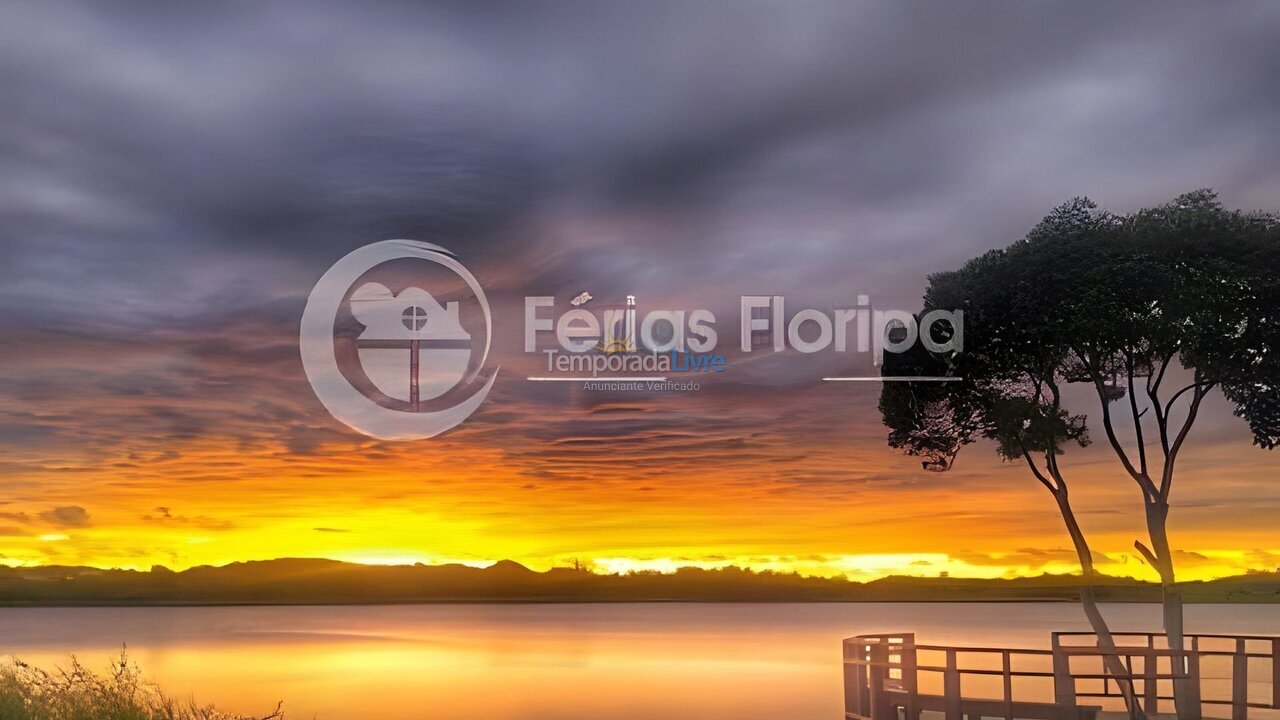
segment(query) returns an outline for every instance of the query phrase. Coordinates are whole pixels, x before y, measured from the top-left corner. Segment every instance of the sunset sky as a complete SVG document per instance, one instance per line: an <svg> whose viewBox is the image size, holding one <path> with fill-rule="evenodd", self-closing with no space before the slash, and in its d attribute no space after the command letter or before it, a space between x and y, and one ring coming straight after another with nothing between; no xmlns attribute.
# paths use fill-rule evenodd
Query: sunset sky
<svg viewBox="0 0 1280 720"><path fill-rule="evenodd" d="M865 579L891 574L998 576L1064 572L1077 568L1051 497L1021 466L1002 464L987 443L967 448L951 473L930 473L886 445L875 385L821 383L822 376L866 370L837 354L740 354L735 348L740 295L783 294L794 307L843 307L868 294L878 306L917 309L929 275L1019 239L1050 208L1079 194L1122 212L1212 186L1228 207L1280 210L1280 49L1275 5L1148 4L840 3L793 14L790 3L745 3L730 17L719 3L640 3L599 11L594 3L350 7L278 4L97 10L93 5L3 5L0 20L0 563L175 568L279 557L323 557L374 563L518 561L538 570L582 558L607 571L730 564ZM415 238L450 248L479 279L494 306L495 389L476 415L444 436L413 443L364 438L329 416L306 381L298 352L298 326L310 287L344 253L383 238ZM562 306L583 289L608 302L633 293L643 308L714 308L730 369L693 392L587 392L575 385L529 382L545 359L521 352L524 295L555 295ZM1214 395L1180 463L1171 524L1181 578L1204 578L1280 567L1280 455L1252 447L1245 425ZM1138 490L1098 444L1066 456L1073 501L1105 571L1153 578L1131 549L1144 536ZM1069 394L1073 412L1098 413L1086 392Z"/></svg>

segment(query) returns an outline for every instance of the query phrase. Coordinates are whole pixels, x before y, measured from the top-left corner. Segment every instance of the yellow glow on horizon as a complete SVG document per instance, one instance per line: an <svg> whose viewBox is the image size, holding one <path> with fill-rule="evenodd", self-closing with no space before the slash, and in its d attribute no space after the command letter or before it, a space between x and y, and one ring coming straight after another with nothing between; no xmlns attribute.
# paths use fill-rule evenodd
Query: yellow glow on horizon
<svg viewBox="0 0 1280 720"><path fill-rule="evenodd" d="M269 444L245 449L211 435L173 445L173 454L149 463L100 460L80 473L38 473L19 478L43 488L38 500L11 501L1 509L0 562L10 566L69 565L146 570L158 564L174 570L280 558L323 558L370 565L457 564L481 567L506 559L539 571L585 562L600 573L673 572L681 567L729 567L866 581L888 576L1002 578L1079 572L1053 500L1016 465L973 462L944 476L924 472L878 443L836 447L827 437L760 445L754 452L778 461L739 460L718 450L694 464L656 458L654 466L580 460L579 439L552 446L539 467L504 449L473 442L466 428L424 447L412 444L358 445L325 453L290 455ZM1198 459L1189 455L1171 528L1180 580L1209 579L1280 567L1272 510L1265 495L1227 513L1207 510L1224 496L1224 481L1234 489L1262 487L1274 469L1265 453L1210 447ZM1156 575L1133 551L1134 538L1145 538L1140 501L1105 465L1083 465L1074 476L1072 499L1103 574L1154 580ZM49 511L69 505L84 509L83 525L67 526ZM668 442L701 443L702 438L681 436Z"/></svg>

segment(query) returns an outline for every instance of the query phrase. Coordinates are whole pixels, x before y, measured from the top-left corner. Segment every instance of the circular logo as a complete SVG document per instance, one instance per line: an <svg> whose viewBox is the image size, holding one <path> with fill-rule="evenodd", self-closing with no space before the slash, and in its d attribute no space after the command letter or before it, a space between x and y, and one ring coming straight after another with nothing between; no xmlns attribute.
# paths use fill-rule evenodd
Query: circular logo
<svg viewBox="0 0 1280 720"><path fill-rule="evenodd" d="M309 295L300 326L300 349L305 373L319 400L335 418L364 435L387 440L409 440L433 437L461 423L480 406L496 379L498 368L485 372L492 333L492 319L487 299L477 280L450 252L433 244L409 240L388 240L364 246L343 257L322 276ZM452 286L467 296L456 301L445 296Z"/></svg>

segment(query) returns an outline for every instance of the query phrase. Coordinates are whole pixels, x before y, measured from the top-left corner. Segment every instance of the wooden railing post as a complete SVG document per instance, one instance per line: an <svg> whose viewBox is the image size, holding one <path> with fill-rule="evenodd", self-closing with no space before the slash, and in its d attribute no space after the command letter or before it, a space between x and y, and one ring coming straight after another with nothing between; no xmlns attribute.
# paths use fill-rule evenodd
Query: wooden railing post
<svg viewBox="0 0 1280 720"><path fill-rule="evenodd" d="M851 714L858 715L864 715L861 701L862 697L862 686L865 681L865 674L862 664L851 662L860 659L860 653L864 652L864 645L858 640L850 637L843 642L843 654L844 704L846 717Z"/></svg>
<svg viewBox="0 0 1280 720"><path fill-rule="evenodd" d="M1272 701L1272 709L1280 709L1280 638L1272 638L1272 692L1273 696Z"/></svg>
<svg viewBox="0 0 1280 720"><path fill-rule="evenodd" d="M1144 657L1143 666L1143 686L1144 696L1143 703L1145 712L1150 716L1157 714L1158 708L1157 668L1158 663L1153 634L1147 634L1148 641L1147 652Z"/></svg>
<svg viewBox="0 0 1280 720"><path fill-rule="evenodd" d="M1198 720L1202 717L1200 655L1199 636L1191 636L1190 652L1186 652L1186 643L1184 639L1184 668L1187 678L1182 684L1185 689L1184 698L1188 708L1180 709L1189 720Z"/></svg>
<svg viewBox="0 0 1280 720"><path fill-rule="evenodd" d="M1006 720L1013 720L1012 680L1011 655L1010 650L1002 650L1002 657L1003 685L1003 696L1005 708L1005 716Z"/></svg>
<svg viewBox="0 0 1280 720"><path fill-rule="evenodd" d="M945 720L962 720L961 685L961 678L958 667L957 651L949 648L946 652L946 666L944 674L944 698Z"/></svg>
<svg viewBox="0 0 1280 720"><path fill-rule="evenodd" d="M1059 636L1055 633L1052 637L1052 660L1054 680L1055 703L1061 706L1067 707L1076 705L1076 697L1074 679L1071 674L1069 657L1064 650Z"/></svg>
<svg viewBox="0 0 1280 720"><path fill-rule="evenodd" d="M870 644L870 664L868 670L869 681L870 717L874 720L896 720L890 717L890 705L885 686L888 675L888 653L887 638L878 638Z"/></svg>
<svg viewBox="0 0 1280 720"><path fill-rule="evenodd" d="M906 694L904 712L905 720L919 720L920 714L917 697L919 692L918 681L918 661L914 638L914 634L906 634L904 638L902 654L902 687Z"/></svg>
<svg viewBox="0 0 1280 720"><path fill-rule="evenodd" d="M1236 648L1233 658L1232 687L1232 720L1247 720L1248 660L1246 652L1246 642L1244 638L1236 638Z"/></svg>

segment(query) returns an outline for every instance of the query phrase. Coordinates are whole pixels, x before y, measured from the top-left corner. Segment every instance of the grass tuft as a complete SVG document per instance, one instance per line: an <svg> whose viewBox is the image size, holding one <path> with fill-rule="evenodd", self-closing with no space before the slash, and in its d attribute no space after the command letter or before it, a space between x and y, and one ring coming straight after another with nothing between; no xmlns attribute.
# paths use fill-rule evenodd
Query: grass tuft
<svg viewBox="0 0 1280 720"><path fill-rule="evenodd" d="M123 651L104 676L84 667L73 655L68 666L46 671L15 659L0 667L0 720L281 720L284 716L279 704L271 714L255 718L228 713L211 706L199 706L192 700L180 701L166 695L154 685L144 680L139 669Z"/></svg>

